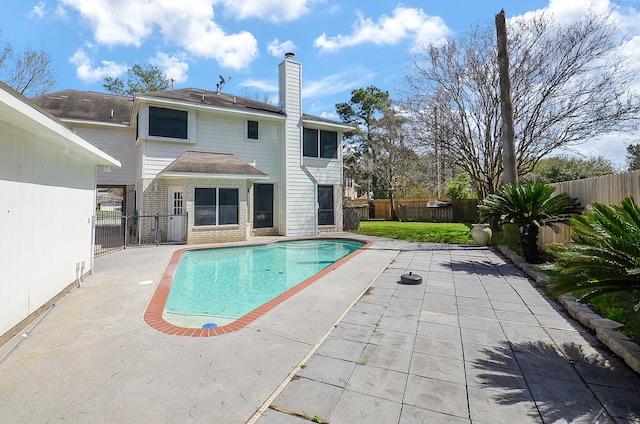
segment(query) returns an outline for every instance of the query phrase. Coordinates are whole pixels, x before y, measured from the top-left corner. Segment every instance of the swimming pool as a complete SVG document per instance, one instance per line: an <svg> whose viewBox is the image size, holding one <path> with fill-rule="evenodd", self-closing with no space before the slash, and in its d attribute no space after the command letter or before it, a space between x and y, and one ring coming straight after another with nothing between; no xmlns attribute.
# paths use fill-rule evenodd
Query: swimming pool
<svg viewBox="0 0 640 424"><path fill-rule="evenodd" d="M314 239L281 241L266 244L200 249L183 249L175 254L167 269L145 314L145 322L163 332L196 336L221 334L239 329L347 260L367 243L358 240L318 238Z"/></svg>

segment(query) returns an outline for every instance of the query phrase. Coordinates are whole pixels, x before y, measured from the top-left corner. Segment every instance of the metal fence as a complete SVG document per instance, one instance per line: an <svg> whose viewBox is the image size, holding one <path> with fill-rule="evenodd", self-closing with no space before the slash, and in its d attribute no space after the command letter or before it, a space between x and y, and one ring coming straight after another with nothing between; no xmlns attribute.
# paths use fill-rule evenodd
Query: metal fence
<svg viewBox="0 0 640 424"><path fill-rule="evenodd" d="M94 256L99 256L126 248L128 246L141 245L178 244L187 243L187 229L188 215L160 215L132 215L98 216L95 220L95 243Z"/></svg>

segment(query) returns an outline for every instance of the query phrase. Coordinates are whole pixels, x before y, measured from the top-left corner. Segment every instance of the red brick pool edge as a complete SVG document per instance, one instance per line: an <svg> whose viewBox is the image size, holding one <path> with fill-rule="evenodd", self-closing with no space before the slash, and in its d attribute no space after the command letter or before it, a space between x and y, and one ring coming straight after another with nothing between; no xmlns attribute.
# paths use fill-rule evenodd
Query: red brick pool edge
<svg viewBox="0 0 640 424"><path fill-rule="evenodd" d="M144 320L146 324L158 331L168 334L181 336L206 337L220 335L236 331L246 326L261 316L314 282L340 266L372 245L371 241L351 239L365 243L361 248L344 257L293 287L229 324L211 328L189 328L177 326L164 320L162 316L171 287L173 281L173 277L182 253L191 250L223 248L230 246L208 247L193 247L181 249L174 252L156 289L150 301L144 314ZM257 243L253 245L268 244L266 243Z"/></svg>

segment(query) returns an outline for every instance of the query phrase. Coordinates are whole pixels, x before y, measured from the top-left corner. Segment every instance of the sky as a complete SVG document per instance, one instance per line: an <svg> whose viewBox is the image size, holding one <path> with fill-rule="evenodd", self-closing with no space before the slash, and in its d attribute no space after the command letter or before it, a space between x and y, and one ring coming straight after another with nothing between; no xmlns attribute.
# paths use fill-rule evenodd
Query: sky
<svg viewBox="0 0 640 424"><path fill-rule="evenodd" d="M435 43L464 33L477 24L493 24L495 15L504 7L507 20L545 9L560 19L570 21L589 9L600 11L612 10L629 41L625 47L640 71L640 0L403 0L209 0L0 0L0 40L11 44L16 52L29 48L50 52L57 81L56 90L71 89L104 92L104 77L126 77L126 70L136 64L152 64L164 71L177 88L195 88L215 90L220 74L226 79L223 92L277 102L278 66L286 52L292 52L302 65L303 79L303 112L336 120L335 103L350 101L351 90L372 85L388 91L394 99L411 67L411 55L417 47ZM613 136L577 147L575 151L589 156L600 155L623 167L627 143L640 141L632 137Z"/></svg>

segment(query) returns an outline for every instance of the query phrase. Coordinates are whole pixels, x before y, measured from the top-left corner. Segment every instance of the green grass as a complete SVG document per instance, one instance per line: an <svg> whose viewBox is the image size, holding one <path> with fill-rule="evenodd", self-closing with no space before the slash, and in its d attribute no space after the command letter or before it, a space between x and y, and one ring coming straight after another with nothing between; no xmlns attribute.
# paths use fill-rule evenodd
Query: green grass
<svg viewBox="0 0 640 424"><path fill-rule="evenodd" d="M475 244L470 234L471 225L458 223L433 223L411 222L381 221L362 221L360 224L360 230L352 232L358 234L404 240L415 242L429 242L453 244Z"/></svg>
<svg viewBox="0 0 640 424"><path fill-rule="evenodd" d="M622 292L618 293L612 293L598 296L588 301L592 309L602 316L623 324L623 327L617 329L635 341L640 344L640 313L634 311L634 306L637 302L637 298L640 294L637 292ZM583 295L586 291L573 293L577 297Z"/></svg>

